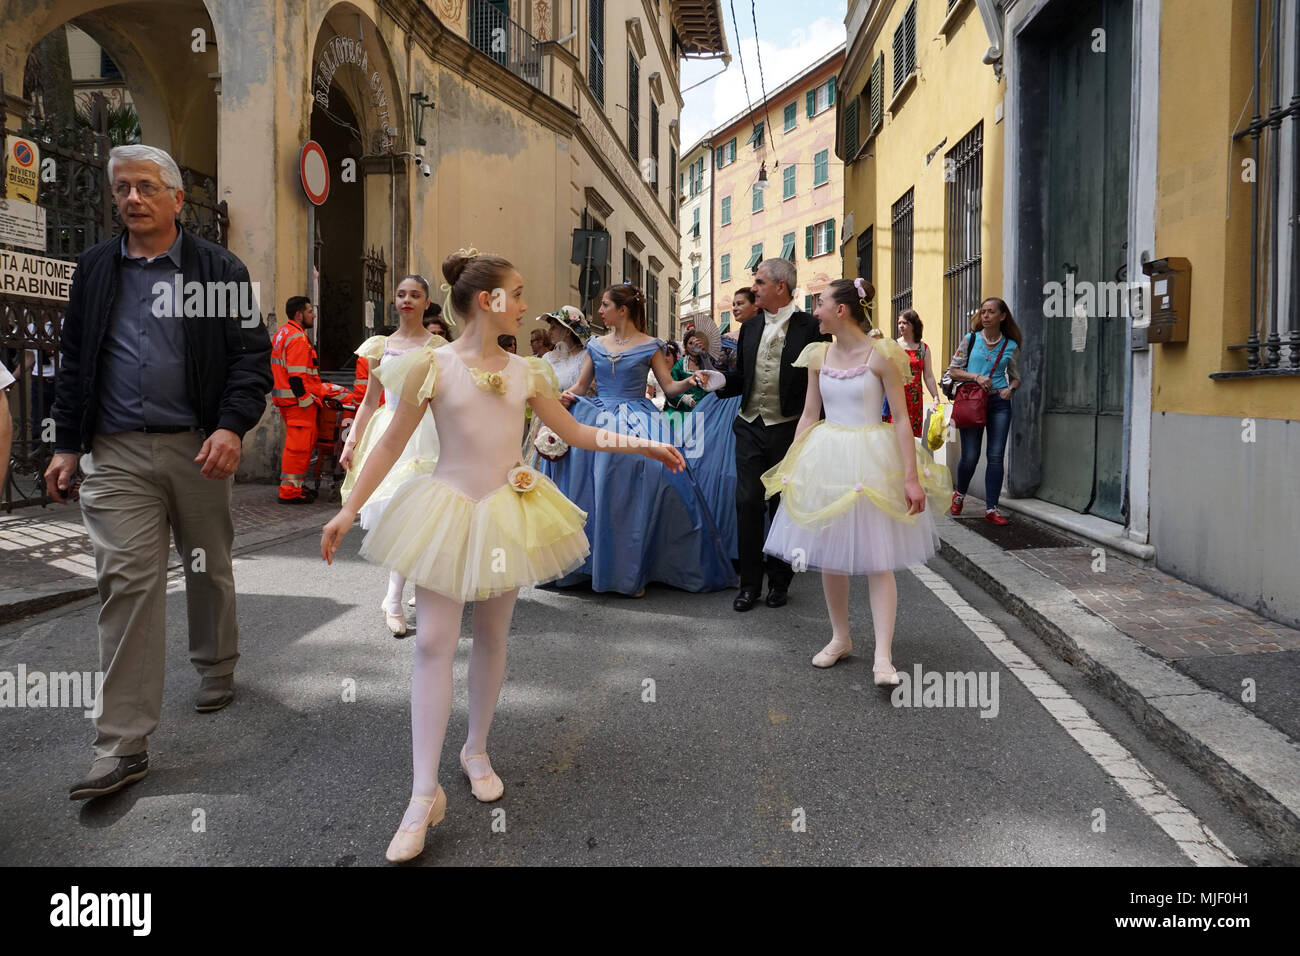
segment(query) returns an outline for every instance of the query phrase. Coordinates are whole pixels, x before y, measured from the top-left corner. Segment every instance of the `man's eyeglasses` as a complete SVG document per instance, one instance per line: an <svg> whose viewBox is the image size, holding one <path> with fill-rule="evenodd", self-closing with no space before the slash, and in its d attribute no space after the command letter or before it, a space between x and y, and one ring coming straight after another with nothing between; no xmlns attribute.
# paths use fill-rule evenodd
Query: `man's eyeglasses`
<svg viewBox="0 0 1300 956"><path fill-rule="evenodd" d="M121 182L114 185L113 192L116 198L124 200L128 198L133 188L142 199L150 199L166 189L166 187L150 181L144 181L137 184L132 184Z"/></svg>

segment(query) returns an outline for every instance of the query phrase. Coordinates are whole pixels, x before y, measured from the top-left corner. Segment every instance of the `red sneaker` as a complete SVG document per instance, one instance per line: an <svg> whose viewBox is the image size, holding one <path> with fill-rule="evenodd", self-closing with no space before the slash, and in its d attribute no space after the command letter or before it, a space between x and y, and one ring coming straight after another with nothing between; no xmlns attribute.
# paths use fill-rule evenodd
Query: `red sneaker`
<svg viewBox="0 0 1300 956"><path fill-rule="evenodd" d="M1004 526L1009 524L1008 519L1002 515L997 509L986 511L985 520L995 525Z"/></svg>
<svg viewBox="0 0 1300 956"><path fill-rule="evenodd" d="M948 512L950 515L957 516L961 514L964 500L964 495L954 492L952 499L951 506Z"/></svg>

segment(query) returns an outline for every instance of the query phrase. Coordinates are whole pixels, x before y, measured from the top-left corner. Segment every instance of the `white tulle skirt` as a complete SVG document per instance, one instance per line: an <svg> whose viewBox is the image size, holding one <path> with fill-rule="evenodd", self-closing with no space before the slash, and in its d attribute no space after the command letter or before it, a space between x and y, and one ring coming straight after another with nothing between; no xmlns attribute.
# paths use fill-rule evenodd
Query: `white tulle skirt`
<svg viewBox="0 0 1300 956"><path fill-rule="evenodd" d="M934 508L945 506L952 490L950 473L919 442L915 443L918 479L927 497L927 509L917 515L908 515L904 489L904 474L893 424L850 427L823 421L805 431L792 445L783 462L762 476L768 495L781 494L781 504L765 543L764 551L788 562L797 570L819 570L855 575L870 574L923 564L938 551L939 539L932 515Z"/></svg>
<svg viewBox="0 0 1300 956"><path fill-rule="evenodd" d="M398 488L414 476L431 474L435 470L439 454L439 441L432 415L426 414L408 441L401 455L359 512L360 525L364 531L372 528ZM377 408L356 446L352 468L348 471L341 489L341 501L345 503L370 451L377 445L393 419L392 406L387 402Z"/></svg>

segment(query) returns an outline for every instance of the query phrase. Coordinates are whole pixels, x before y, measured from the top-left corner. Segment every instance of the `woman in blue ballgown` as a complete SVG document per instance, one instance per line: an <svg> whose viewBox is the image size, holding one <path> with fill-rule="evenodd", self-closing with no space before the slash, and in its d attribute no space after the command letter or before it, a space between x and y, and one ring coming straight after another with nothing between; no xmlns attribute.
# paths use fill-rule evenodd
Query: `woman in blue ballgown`
<svg viewBox="0 0 1300 956"><path fill-rule="evenodd" d="M544 457L537 465L569 499L588 514L586 529L592 552L581 568L555 583L563 587L589 582L593 590L640 596L650 581L696 592L713 591L735 586L736 576L731 560L735 548L718 524L718 498L726 480L710 471L726 464L722 448L709 447L709 434L720 434L726 406L707 395L691 418L704 414L697 423L676 431L645 394L647 373L652 368L666 396L675 396L705 382L697 375L674 382L662 342L645 333L645 296L634 285L621 283L604 292L598 314L611 333L587 341L583 369L576 384L561 397L577 421L626 434L673 442L682 450L689 467L678 475L647 459L644 466L627 456L600 455L574 447L553 460ZM595 377L598 394L595 398L582 397ZM723 413L715 422L709 409ZM734 477L730 507L734 511Z"/></svg>

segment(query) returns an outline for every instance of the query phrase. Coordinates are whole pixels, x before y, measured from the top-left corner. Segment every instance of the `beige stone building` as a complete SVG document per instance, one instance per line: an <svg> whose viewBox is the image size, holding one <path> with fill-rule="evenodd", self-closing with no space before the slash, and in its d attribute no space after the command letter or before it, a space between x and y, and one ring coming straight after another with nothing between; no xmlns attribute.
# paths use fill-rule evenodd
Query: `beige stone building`
<svg viewBox="0 0 1300 956"><path fill-rule="evenodd" d="M139 116L142 141L168 149L186 170L188 225L224 242L248 265L274 329L285 298L308 290L319 302L318 344L322 370L344 372L355 346L388 318L395 281L410 271L425 275L436 288L444 255L466 245L507 255L521 270L530 307L538 314L569 302L592 312L591 291L611 282L634 281L646 288L654 329L667 334L670 284L677 281L679 245L675 184L681 58L726 56L718 0L374 0L274 3L267 0L141 0L116 5L94 0L0 0L0 72L7 129L45 136L61 171L103 181L102 156L41 124L42 89L32 83L32 58L50 33L70 23L100 46L116 66ZM52 222L78 225L58 234L43 254L64 259L113 232L106 192L86 186L76 198L52 187L40 199ZM330 170L330 196L313 212L314 234L308 235L309 205L299 180L299 151L309 138L323 146ZM243 477L262 477L278 472L278 416L269 413L247 440Z"/></svg>

